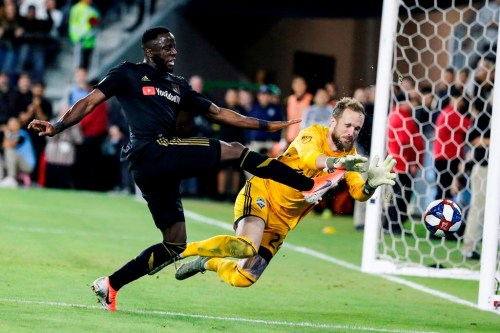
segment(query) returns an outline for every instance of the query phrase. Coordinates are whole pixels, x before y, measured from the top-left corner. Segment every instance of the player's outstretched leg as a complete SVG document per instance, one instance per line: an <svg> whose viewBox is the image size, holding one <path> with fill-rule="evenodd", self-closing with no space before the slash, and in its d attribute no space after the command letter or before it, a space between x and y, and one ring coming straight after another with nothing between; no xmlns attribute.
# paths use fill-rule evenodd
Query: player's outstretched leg
<svg viewBox="0 0 500 333"><path fill-rule="evenodd" d="M309 178L297 172L292 168L287 165L265 155L252 151L247 148L245 148L242 153L239 160L240 166L242 169L258 177L266 179L271 179L275 181L286 185L301 191L305 191L309 190L314 186L314 182Z"/></svg>
<svg viewBox="0 0 500 333"><path fill-rule="evenodd" d="M313 178L314 182L314 186L311 190L302 192L304 197L305 201L309 203L316 203L321 200L322 196L329 190L334 187L338 185L339 181L342 180L345 174L346 170L338 169L331 173L319 177Z"/></svg>
<svg viewBox="0 0 500 333"><path fill-rule="evenodd" d="M185 249L185 243L171 243L163 241L146 249L137 256L108 277L101 277L94 281L91 287L96 295L98 300L106 310L116 311L116 296L119 290L125 285L147 274L151 275L156 273L163 268L175 261L180 253Z"/></svg>
<svg viewBox="0 0 500 333"><path fill-rule="evenodd" d="M257 247L252 240L244 236L240 236L218 235L203 241L195 242L191 242L186 245L186 249L178 256L181 258L197 255L204 257L224 257L245 258L254 256L257 252Z"/></svg>

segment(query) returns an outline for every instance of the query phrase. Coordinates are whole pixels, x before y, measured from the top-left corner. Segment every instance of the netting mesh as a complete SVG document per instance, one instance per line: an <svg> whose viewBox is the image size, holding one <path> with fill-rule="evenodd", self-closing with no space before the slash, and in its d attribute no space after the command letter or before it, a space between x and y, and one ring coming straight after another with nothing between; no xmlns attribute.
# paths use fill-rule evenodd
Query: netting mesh
<svg viewBox="0 0 500 333"><path fill-rule="evenodd" d="M396 187L386 189L385 201L382 220L383 230L380 237L378 258L390 261L398 266L417 265L428 267L478 270L484 209L489 137L489 122L492 110L492 98L500 1L461 1L459 6L441 1L427 2L425 6L418 1L400 1L392 68L393 77L387 137L388 152L398 157L398 175ZM446 238L436 238L429 234L423 225L421 216L429 202L442 198L450 198L462 208L464 226L455 234Z"/></svg>

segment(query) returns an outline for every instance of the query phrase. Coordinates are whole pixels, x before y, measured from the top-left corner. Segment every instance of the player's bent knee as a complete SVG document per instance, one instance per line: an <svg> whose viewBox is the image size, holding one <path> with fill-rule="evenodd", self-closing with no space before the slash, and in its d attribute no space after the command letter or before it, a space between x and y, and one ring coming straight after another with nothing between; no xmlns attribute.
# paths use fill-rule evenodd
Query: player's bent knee
<svg viewBox="0 0 500 333"><path fill-rule="evenodd" d="M237 258L247 258L252 257L256 255L258 251L256 245L249 238L242 236L238 236L230 240L231 244L230 245L231 253L232 257Z"/></svg>
<svg viewBox="0 0 500 333"><path fill-rule="evenodd" d="M250 275L249 273L238 267L237 267L234 275L231 281L231 285L235 287L245 288L248 287L252 286L259 279Z"/></svg>

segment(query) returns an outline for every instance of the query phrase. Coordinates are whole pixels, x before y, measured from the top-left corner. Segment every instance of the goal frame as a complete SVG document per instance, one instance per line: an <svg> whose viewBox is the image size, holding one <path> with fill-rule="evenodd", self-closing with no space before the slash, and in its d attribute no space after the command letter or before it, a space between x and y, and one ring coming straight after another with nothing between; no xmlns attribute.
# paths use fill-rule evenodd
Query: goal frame
<svg viewBox="0 0 500 333"><path fill-rule="evenodd" d="M383 199L383 194L380 187L366 205L365 233L364 231L361 271L373 274L392 274L446 278L479 279L478 302L478 307L489 311L493 308L491 300L496 293L497 252L499 243L500 211L500 176L497 170L500 170L500 112L492 112L488 176L481 257L479 273L464 269L449 269L443 270L421 266L409 267L400 267L390 262L377 258L379 240L381 229L381 215ZM375 108L374 109L371 155L386 156L386 130L393 74L392 70L393 54L395 46L399 8L402 0L384 0L383 5L377 67ZM493 109L500 110L500 85L495 85L493 93ZM496 70L495 75L495 82L500 83L500 70ZM500 34L496 45L500 45ZM498 232L490 232L494 229Z"/></svg>

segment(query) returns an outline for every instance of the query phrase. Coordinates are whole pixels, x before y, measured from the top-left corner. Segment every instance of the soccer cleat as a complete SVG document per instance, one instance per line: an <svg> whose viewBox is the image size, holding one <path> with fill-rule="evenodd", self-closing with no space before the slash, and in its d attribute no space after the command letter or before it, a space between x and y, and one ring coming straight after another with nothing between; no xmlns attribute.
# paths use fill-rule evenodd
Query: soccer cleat
<svg viewBox="0 0 500 333"><path fill-rule="evenodd" d="M313 204L319 202L324 194L329 190L337 185L340 180L343 179L346 170L338 169L333 172L323 176L313 178L314 182L314 186L311 190L302 192L303 195L306 202Z"/></svg>
<svg viewBox="0 0 500 333"><path fill-rule="evenodd" d="M100 277L94 281L91 287L93 291L96 295L99 303L103 306L103 308L109 311L116 311L116 296L118 292L113 289L109 283L109 277Z"/></svg>
<svg viewBox="0 0 500 333"><path fill-rule="evenodd" d="M178 280L183 280L188 278L198 273L203 273L207 270L204 266L206 262L211 258L207 257L197 257L196 259L190 262L182 264L176 272L175 277Z"/></svg>

